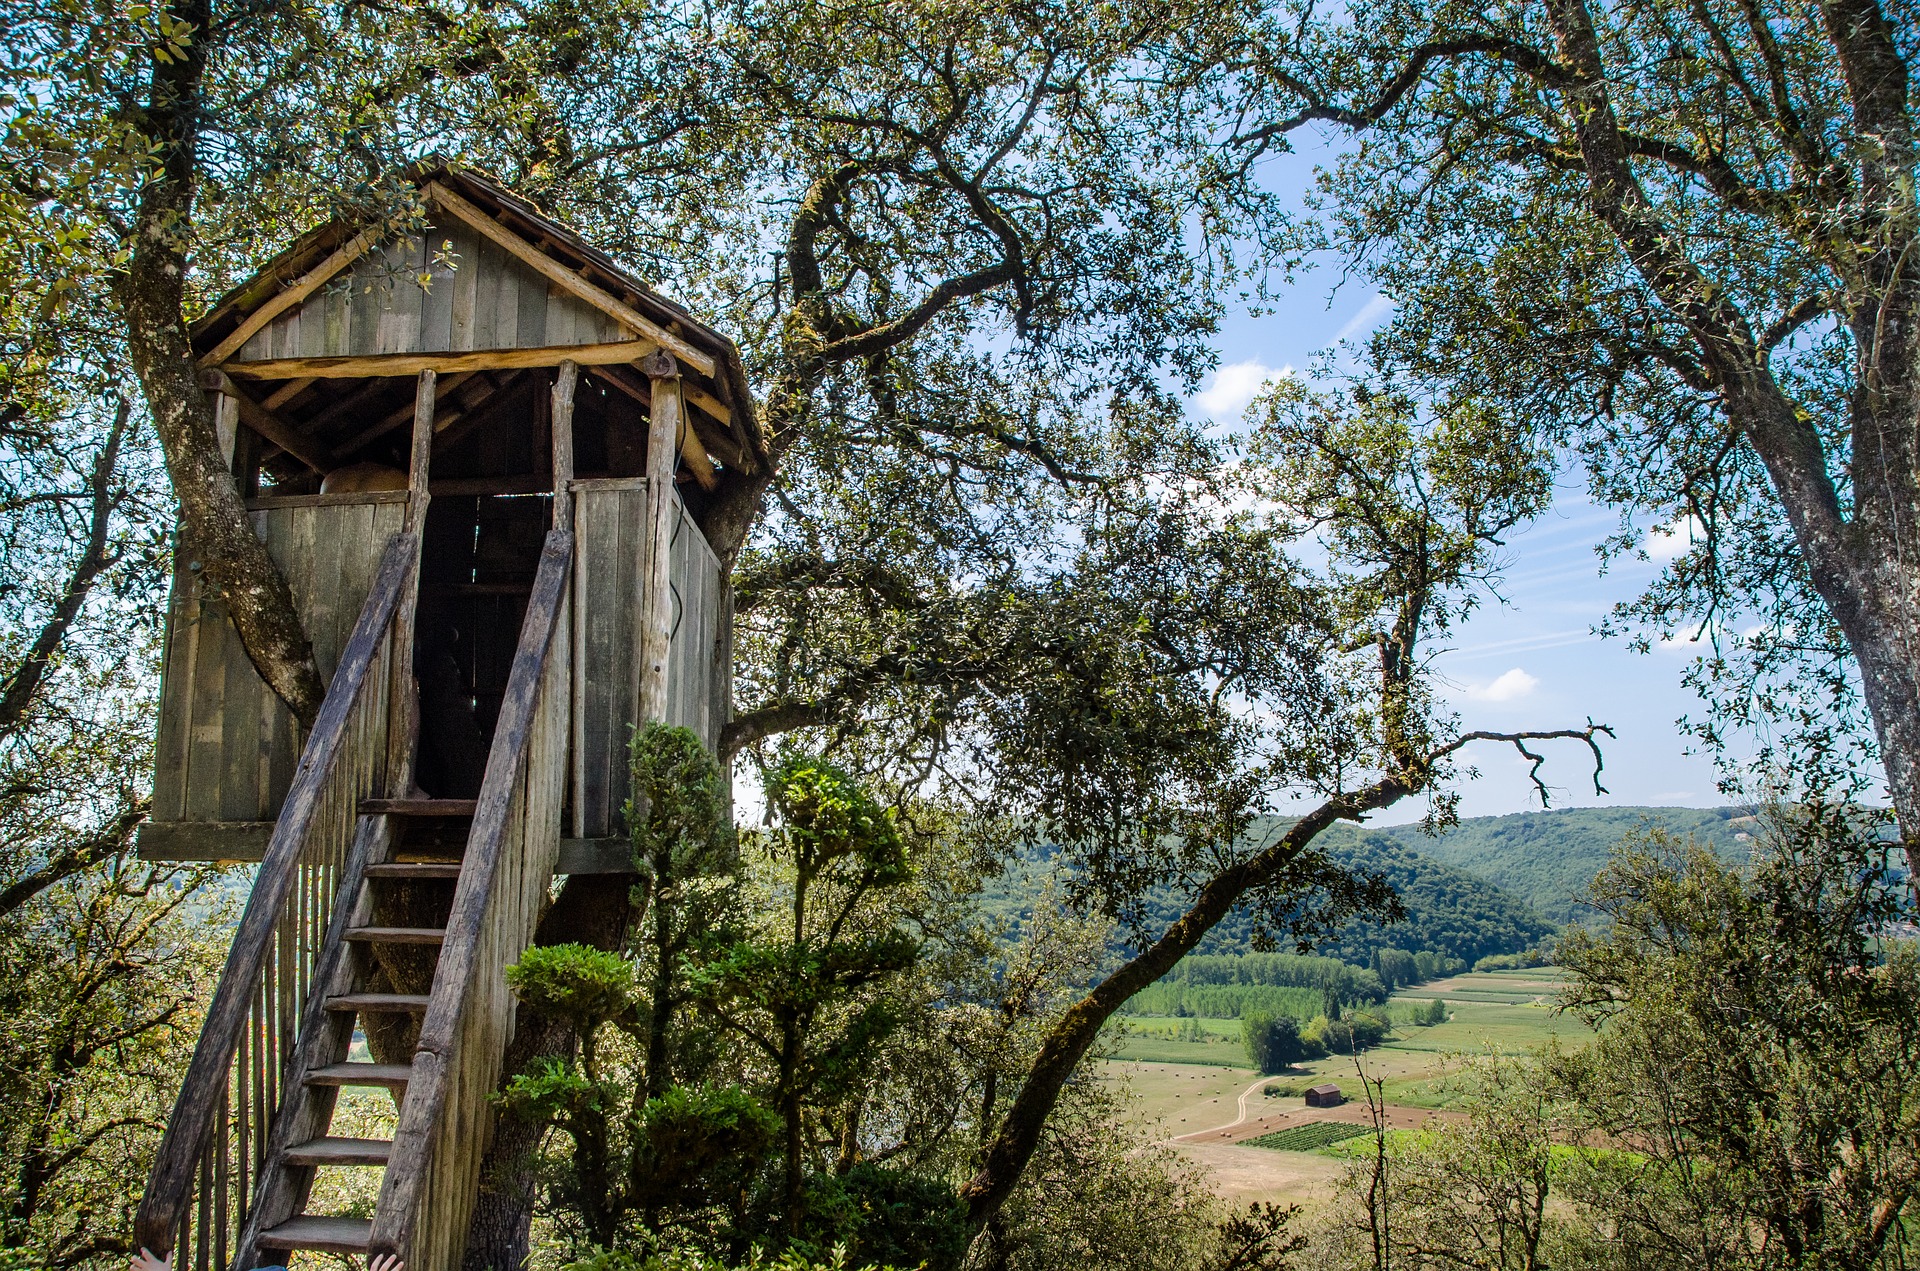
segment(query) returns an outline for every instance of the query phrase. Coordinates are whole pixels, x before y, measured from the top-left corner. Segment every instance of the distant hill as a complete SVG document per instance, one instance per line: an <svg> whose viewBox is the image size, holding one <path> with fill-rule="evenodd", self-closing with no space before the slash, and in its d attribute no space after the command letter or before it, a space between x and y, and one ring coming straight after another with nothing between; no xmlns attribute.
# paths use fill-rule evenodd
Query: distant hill
<svg viewBox="0 0 1920 1271"><path fill-rule="evenodd" d="M1389 927L1370 921L1351 922L1314 952L1360 965L1368 964L1374 948L1389 947L1414 952L1429 950L1472 962L1486 955L1521 951L1534 946L1555 929L1523 901L1486 880L1429 856L1418 846L1384 835L1340 825L1322 835L1318 845L1336 862L1355 870L1381 873L1400 897L1408 918ZM1253 911L1245 906L1233 912L1202 941L1197 953L1214 954L1252 952ZM1170 895L1154 907L1162 923L1176 916Z"/></svg>
<svg viewBox="0 0 1920 1271"><path fill-rule="evenodd" d="M1745 858L1747 843L1735 836L1753 831L1748 808L1627 807L1561 809L1463 820L1455 829L1436 839L1424 835L1417 825L1369 829L1367 837L1383 838L1489 882L1527 903L1540 917L1561 926L1582 915L1579 896L1607 860L1610 849L1627 834L1651 822L1684 837L1690 834L1730 859Z"/></svg>
<svg viewBox="0 0 1920 1271"><path fill-rule="evenodd" d="M1735 836L1753 830L1745 809L1619 807L1560 810L1467 820L1441 838L1428 838L1415 826L1372 828L1337 825L1322 835L1319 846L1341 865L1381 872L1399 894L1409 918L1390 927L1370 922L1352 922L1315 952L1365 966L1376 947L1434 951L1471 963L1481 957L1530 949L1582 914L1576 901L1622 837L1650 821L1698 838L1730 858L1744 857L1747 845ZM1056 859L1051 851L1042 851L988 883L982 907L1019 920ZM1245 906L1232 912L1200 943L1199 954L1228 954L1252 952L1253 911ZM1147 926L1157 934L1182 911L1177 895L1162 889L1147 900ZM1116 933L1114 953L1127 953L1123 934ZM1256 835L1272 829L1272 822L1255 828Z"/></svg>

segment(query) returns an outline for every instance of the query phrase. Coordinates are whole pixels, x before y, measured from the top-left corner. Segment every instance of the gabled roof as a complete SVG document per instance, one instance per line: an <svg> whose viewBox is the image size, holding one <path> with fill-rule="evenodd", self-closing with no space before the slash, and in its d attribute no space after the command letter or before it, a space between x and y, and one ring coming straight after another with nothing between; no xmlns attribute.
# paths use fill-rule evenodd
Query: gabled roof
<svg viewBox="0 0 1920 1271"><path fill-rule="evenodd" d="M495 182L467 168L436 160L417 167L410 176L439 214L461 218L504 243L553 280L640 337L650 338L678 356L690 404L732 435L726 450L729 465L751 470L768 462L738 349L731 341L693 317L686 309L650 288L572 230ZM190 328L193 347L205 366L240 369L234 362L251 334L305 301L307 297L377 244L375 235L338 218L305 233L248 279L225 295Z"/></svg>

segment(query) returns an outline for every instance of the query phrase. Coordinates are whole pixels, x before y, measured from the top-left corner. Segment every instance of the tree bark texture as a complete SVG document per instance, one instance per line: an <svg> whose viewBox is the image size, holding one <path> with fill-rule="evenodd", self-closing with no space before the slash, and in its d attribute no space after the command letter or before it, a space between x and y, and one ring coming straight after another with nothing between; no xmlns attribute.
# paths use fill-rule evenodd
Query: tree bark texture
<svg viewBox="0 0 1920 1271"><path fill-rule="evenodd" d="M173 17L192 25L191 43L170 61L154 60L145 120L160 161L139 195L131 257L114 290L126 330L130 358L149 405L179 508L182 542L189 569L202 572L224 598L243 647L265 682L282 698L303 726L310 727L326 692L289 587L252 527L236 483L221 452L210 405L199 384L185 316L187 254L196 188L196 159L202 86L212 15L210 0L187 0L172 7Z"/></svg>
<svg viewBox="0 0 1920 1271"><path fill-rule="evenodd" d="M537 1153L546 1126L496 1112L493 1139L482 1160L480 1187L469 1229L463 1271L521 1271L529 1254L530 1226L537 1183ZM629 877L611 875L571 875L537 927L534 945L576 942L609 952L621 948L630 918ZM541 1059L571 1056L578 1040L570 1026L522 1008L503 1064L500 1090Z"/></svg>
<svg viewBox="0 0 1920 1271"><path fill-rule="evenodd" d="M1916 158L1908 71L1876 0L1833 0L1822 11L1847 84L1856 132L1867 145L1857 175L1860 198L1883 227L1840 270L1846 288L1842 314L1857 352L1848 418L1852 514L1844 507L1820 433L1771 371L1768 349L1726 292L1693 261L1679 235L1663 221L1635 175L1611 101L1600 42L1585 0L1550 0L1547 8L1559 55L1574 77L1567 95L1594 213L1616 237L1636 271L1664 304L1686 324L1733 421L1763 462L1817 591L1843 633L1857 664L1910 867L1920 865L1920 558L1920 224L1913 197Z"/></svg>

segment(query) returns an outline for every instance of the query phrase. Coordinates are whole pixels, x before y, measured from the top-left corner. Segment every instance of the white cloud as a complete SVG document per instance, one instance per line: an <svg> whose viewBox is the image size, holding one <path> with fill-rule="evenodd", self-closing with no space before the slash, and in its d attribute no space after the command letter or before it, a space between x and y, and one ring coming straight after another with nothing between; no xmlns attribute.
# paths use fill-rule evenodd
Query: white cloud
<svg viewBox="0 0 1920 1271"><path fill-rule="evenodd" d="M1693 515L1686 515L1649 532L1644 545L1648 554L1654 561L1663 562L1677 559L1705 538L1704 527Z"/></svg>
<svg viewBox="0 0 1920 1271"><path fill-rule="evenodd" d="M1272 368L1256 359L1224 365L1216 370L1209 385L1194 397L1194 403L1208 418L1224 423L1237 421L1253 398L1269 383L1293 375L1292 366Z"/></svg>
<svg viewBox="0 0 1920 1271"><path fill-rule="evenodd" d="M1538 679L1521 668L1513 667L1490 682L1482 685L1469 685L1463 690L1466 697L1476 701L1495 703L1512 702L1528 696L1539 684Z"/></svg>
<svg viewBox="0 0 1920 1271"><path fill-rule="evenodd" d="M1375 295L1341 327L1330 343L1337 344L1358 333L1369 332L1379 325L1393 309L1393 303L1385 296Z"/></svg>

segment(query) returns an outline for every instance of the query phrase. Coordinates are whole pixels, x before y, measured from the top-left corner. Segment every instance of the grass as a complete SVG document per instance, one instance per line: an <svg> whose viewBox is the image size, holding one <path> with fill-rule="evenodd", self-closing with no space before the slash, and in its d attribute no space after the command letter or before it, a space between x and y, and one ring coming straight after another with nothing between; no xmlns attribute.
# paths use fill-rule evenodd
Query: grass
<svg viewBox="0 0 1920 1271"><path fill-rule="evenodd" d="M1275 1150L1301 1152L1317 1151L1352 1138L1373 1133L1370 1126L1348 1123L1322 1121L1293 1126L1244 1141L1238 1146L1258 1147Z"/></svg>
<svg viewBox="0 0 1920 1271"><path fill-rule="evenodd" d="M1565 976L1552 967L1529 970L1465 974L1404 991L1392 1004L1402 1009L1438 997L1448 1002L1448 1020L1432 1027L1398 1025L1389 1042L1361 1056L1371 1076L1384 1079L1386 1100L1409 1107L1446 1108L1454 1098L1443 1082L1442 1063L1445 1055L1488 1050L1518 1054L1557 1038L1564 1046L1577 1047L1591 1034L1576 1018L1555 1012L1550 1005ZM1240 1037L1239 1020L1213 1018L1190 1020L1145 1016L1126 1016L1129 1031L1113 1057L1159 1064L1191 1064L1242 1070L1250 1080L1254 1072ZM1332 1056L1306 1064L1275 1081L1314 1083L1355 1077L1354 1060L1349 1056ZM1181 1040L1183 1026L1188 1034L1203 1032L1209 1040Z"/></svg>

